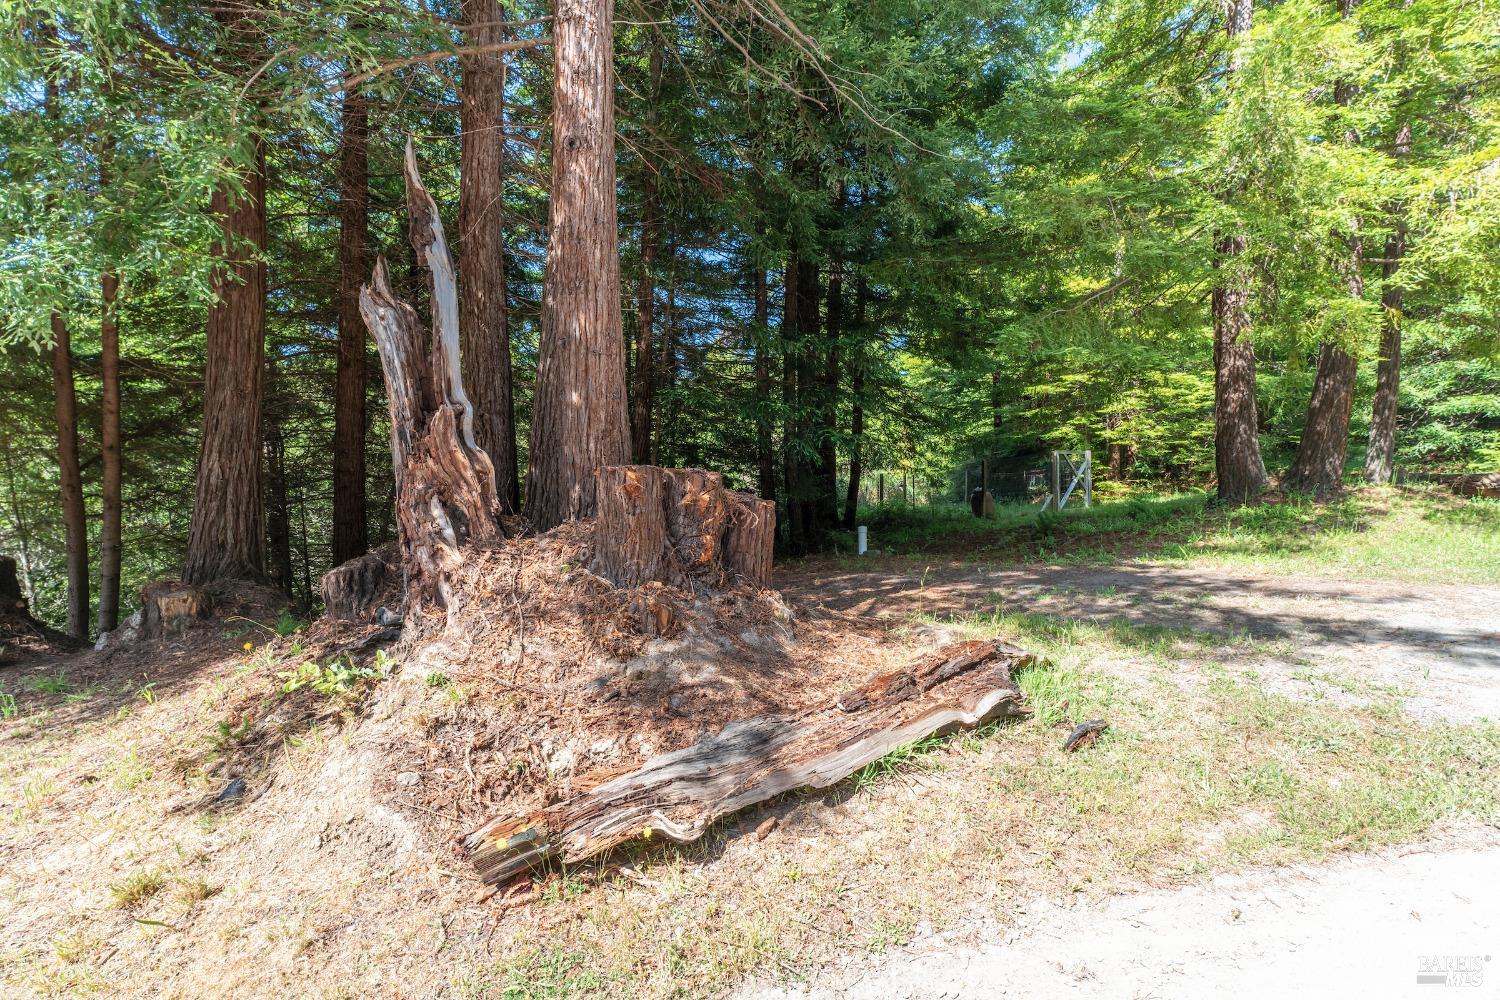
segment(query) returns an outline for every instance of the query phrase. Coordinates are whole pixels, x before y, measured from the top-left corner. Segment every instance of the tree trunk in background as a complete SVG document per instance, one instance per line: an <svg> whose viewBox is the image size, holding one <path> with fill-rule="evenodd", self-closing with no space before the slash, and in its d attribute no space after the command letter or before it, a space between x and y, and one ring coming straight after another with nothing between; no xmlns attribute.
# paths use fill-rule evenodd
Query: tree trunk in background
<svg viewBox="0 0 1500 1000"><path fill-rule="evenodd" d="M291 598L294 593L294 570L292 565L290 509L285 462L285 437L280 421L273 407L268 410L265 421L266 497L266 516L268 543L268 565L269 577L279 590ZM267 363L271 370L267 378L274 384L275 376L273 359Z"/></svg>
<svg viewBox="0 0 1500 1000"><path fill-rule="evenodd" d="M1357 365L1354 357L1337 344L1325 341L1320 348L1317 369L1302 436L1293 462L1282 482L1283 489L1311 493L1321 498L1341 491L1348 446L1348 427L1356 385ZM1350 256L1337 267L1343 274L1349 295L1356 300L1363 299L1363 243L1358 231L1359 223L1355 220L1352 230L1346 237ZM1355 85L1340 80L1335 87L1335 103L1347 107L1357 92ZM1340 0L1341 15L1347 20L1359 0ZM1351 128L1344 136L1346 143L1353 145L1359 142L1359 133Z"/></svg>
<svg viewBox="0 0 1500 1000"><path fill-rule="evenodd" d="M842 263L836 256L830 267L827 283L827 296L825 336L826 354L819 386L819 447L820 463L817 501L819 522L826 531L839 523L837 476L837 404L841 359L840 344L843 332Z"/></svg>
<svg viewBox="0 0 1500 1000"><path fill-rule="evenodd" d="M1255 366L1249 311L1249 292L1241 278L1232 276L1212 292L1215 378L1215 460L1219 501L1242 505L1257 496L1265 487L1267 479L1259 445ZM1232 38L1251 31L1253 0L1228 0L1226 33ZM1247 238L1241 235L1220 236L1216 246L1216 268L1232 267L1247 248ZM1237 60L1231 62L1230 72L1237 70Z"/></svg>
<svg viewBox="0 0 1500 1000"><path fill-rule="evenodd" d="M647 463L651 455L655 376L653 362L653 341L655 292L653 274L657 248L658 204L657 165L642 157L642 207L640 247L640 271L636 293L637 321L635 349L634 391L631 403L631 431L632 453L637 464ZM662 72L662 51L659 39L653 34L649 65L650 78L647 111L647 142L654 134L659 116L657 108Z"/></svg>
<svg viewBox="0 0 1500 1000"><path fill-rule="evenodd" d="M554 80L553 155L549 229L527 491L529 518L540 531L594 513L597 468L627 463L630 447L620 306L615 177L612 48L613 0L557 0L553 29Z"/></svg>
<svg viewBox="0 0 1500 1000"><path fill-rule="evenodd" d="M850 353L851 383L851 438L849 472L842 525L845 530L853 530L856 526L862 470L862 438L864 427L863 400L865 359L868 348L866 341L866 316L868 289L866 277L862 273L856 280L854 313L853 317L854 333L853 349Z"/></svg>
<svg viewBox="0 0 1500 1000"><path fill-rule="evenodd" d="M102 516L100 532L100 580L97 628L100 633L113 630L118 626L121 573L122 476L121 469L119 350L116 304L119 281L116 274L104 273L101 282L103 310L101 321L101 472Z"/></svg>
<svg viewBox="0 0 1500 1000"><path fill-rule="evenodd" d="M59 478L67 554L68 591L67 633L77 639L86 639L89 631L90 587L87 528L80 468L77 426L77 409L69 331L66 322L60 313L54 311L51 320L53 343L51 353L58 452Z"/></svg>
<svg viewBox="0 0 1500 1000"><path fill-rule="evenodd" d="M767 274L763 268L757 267L753 269L755 343L755 379L756 393L755 408L758 479L757 490L760 497L775 501L775 461L770 413L772 392L769 349Z"/></svg>
<svg viewBox="0 0 1500 1000"><path fill-rule="evenodd" d="M367 270L366 245L368 238L369 185L368 170L368 98L356 91L343 96L342 129L338 313L338 352L335 393L332 563L336 566L364 554L368 547L365 455L366 415L366 332L359 310L359 291Z"/></svg>
<svg viewBox="0 0 1500 1000"><path fill-rule="evenodd" d="M1402 207L1394 204L1391 208L1392 230L1387 239L1382 267L1382 286L1383 326L1365 470L1366 481L1373 483L1387 483L1392 476L1401 364L1403 289L1395 278L1406 250L1407 230ZM1410 123L1403 123L1397 133L1394 155L1403 156L1410 152L1412 133Z"/></svg>
<svg viewBox="0 0 1500 1000"><path fill-rule="evenodd" d="M488 453L494 466L497 494L504 512L518 512L520 503L504 258L503 205L505 62L498 52L464 57L461 61L462 79L460 90L462 139L460 172L459 237L460 340L466 375L465 385L475 412L473 421L477 443ZM496 45L502 43L504 14L497 0L462 0L468 46Z"/></svg>
<svg viewBox="0 0 1500 1000"><path fill-rule="evenodd" d="M802 350L799 332L801 310L798 286L800 267L795 248L789 253L784 272L784 294L782 332L783 350L783 455L788 549L794 555L802 555L807 549L800 492L801 466L797 450L800 401L798 391L798 372Z"/></svg>
<svg viewBox="0 0 1500 1000"><path fill-rule="evenodd" d="M815 426L821 422L821 402L819 390L822 382L822 374L816 364L821 322L819 300L821 290L818 264L814 261L804 257L799 259L797 284L800 338L802 343L797 370L797 383L800 408L797 422L798 442L805 451L815 451ZM804 543L808 549L819 546L829 525L821 516L826 512L821 496L820 455L817 466L810 462L803 464L798 491L800 499Z"/></svg>
<svg viewBox="0 0 1500 1000"><path fill-rule="evenodd" d="M225 240L215 249L221 264L213 286L219 300L208 309L203 429L198 462L194 505L183 577L184 583L201 584L223 578L261 578L264 570L264 509L261 488L261 417L263 396L266 272L261 257L266 246L265 155L263 139L253 138L252 164L242 177L243 196L226 187L214 193L211 209L220 219Z"/></svg>

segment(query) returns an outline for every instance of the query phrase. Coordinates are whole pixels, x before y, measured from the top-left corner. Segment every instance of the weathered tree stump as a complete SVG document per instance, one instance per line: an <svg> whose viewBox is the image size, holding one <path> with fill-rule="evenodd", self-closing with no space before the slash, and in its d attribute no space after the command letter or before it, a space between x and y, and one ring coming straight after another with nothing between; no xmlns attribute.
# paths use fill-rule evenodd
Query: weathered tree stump
<svg viewBox="0 0 1500 1000"><path fill-rule="evenodd" d="M213 602L208 592L202 588L184 584L176 580L157 580L145 584L141 592L142 615L141 634L143 638L151 639L183 634L195 621L207 618L212 610Z"/></svg>
<svg viewBox="0 0 1500 1000"><path fill-rule="evenodd" d="M460 370L456 280L436 204L422 183L410 142L404 156L411 243L431 276L433 327L430 347L424 349L422 326L415 311L392 294L383 257L377 260L370 283L361 288L360 311L379 349L389 405L400 546L406 574L408 615L429 607L447 608L452 598L449 581L462 562L461 548L467 543L499 533L499 507L492 464L473 436L473 409L464 391Z"/></svg>
<svg viewBox="0 0 1500 1000"><path fill-rule="evenodd" d="M556 857L575 864L633 838L658 832L677 841L696 840L715 819L797 788L826 788L897 748L928 736L1028 713L1011 672L1036 662L1034 656L1001 641L975 641L955 644L898 671L883 675L830 704L791 718L755 718L739 721L685 749L657 756L637 769L528 816L498 816L461 841L483 882L504 883Z"/></svg>
<svg viewBox="0 0 1500 1000"><path fill-rule="evenodd" d="M995 516L995 503L993 495L987 490L982 487L976 487L970 495L969 502L973 516L992 520Z"/></svg>
<svg viewBox="0 0 1500 1000"><path fill-rule="evenodd" d="M596 473L597 508L593 570L621 586L637 586L654 579L680 586L694 579L719 584L727 574L735 574L760 587L769 583L774 530L774 503L725 490L720 474L699 469L666 469L650 466L607 466Z"/></svg>
<svg viewBox="0 0 1500 1000"><path fill-rule="evenodd" d="M760 498L750 493L728 493L730 512L723 547L723 563L726 569L758 587L769 587L772 579L772 565L776 526L776 501Z"/></svg>
<svg viewBox="0 0 1500 1000"><path fill-rule="evenodd" d="M320 589L326 615L331 618L350 621L358 621L367 618L380 593L390 580L393 569L379 553L369 552L331 569L321 578Z"/></svg>

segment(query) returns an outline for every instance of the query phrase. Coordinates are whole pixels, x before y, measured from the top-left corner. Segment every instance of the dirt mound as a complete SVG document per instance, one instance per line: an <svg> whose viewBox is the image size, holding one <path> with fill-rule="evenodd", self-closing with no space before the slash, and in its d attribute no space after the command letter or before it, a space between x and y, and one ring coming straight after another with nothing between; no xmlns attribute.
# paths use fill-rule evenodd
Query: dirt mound
<svg viewBox="0 0 1500 1000"><path fill-rule="evenodd" d="M682 748L734 721L757 716L791 715L901 661L905 652L888 641L889 623L835 611L792 607L776 592L726 580L722 587L654 582L620 588L589 570L593 523L576 521L539 536L470 548L447 614L432 613L421 629L427 638L405 649L402 681L378 710L402 720L382 785L395 804L432 835L448 841L499 812L524 812L587 789L660 753Z"/></svg>

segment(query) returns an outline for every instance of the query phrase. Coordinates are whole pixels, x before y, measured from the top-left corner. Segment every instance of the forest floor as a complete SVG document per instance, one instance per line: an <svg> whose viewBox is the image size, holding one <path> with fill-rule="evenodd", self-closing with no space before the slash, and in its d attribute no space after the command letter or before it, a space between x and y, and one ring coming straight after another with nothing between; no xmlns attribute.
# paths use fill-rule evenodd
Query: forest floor
<svg viewBox="0 0 1500 1000"><path fill-rule="evenodd" d="M432 833L444 821L416 803L393 754L413 722L452 702L455 686L405 663L356 711L331 712L286 731L239 790L182 762L235 736L236 691L275 675L250 633L224 629L187 642L116 654L33 652L0 669L0 946L4 992L13 995L411 997L691 996L809 989L816 995L999 995L1007 982L1019 995L1178 995L1174 982L1205 987L1284 949L1326 949L1328 964L1348 970L1352 949L1383 948L1405 985L1423 954L1468 954L1475 942L1448 927L1469 917L1448 890L1475 900L1500 848L1500 581L1491 506L1445 506L1437 531L1479 520L1456 582L1442 582L1450 539L1396 564L1355 553L1367 572L1310 572L1301 554L1224 559L1139 545L1137 557L1059 564L1012 539L1005 551L816 558L778 567L778 585L800 607L888 623L878 660L955 638L1001 636L1045 655L1049 663L1017 677L1035 712L1029 721L922 743L885 759L824 794L791 796L718 825L697 845L649 844L629 855L548 875L519 899L483 901L462 859ZM1384 496L1357 500L1366 535L1396 538L1427 519L1437 501ZM1409 933L1381 944L1358 930L1409 898ZM1068 723L1096 718L1111 722L1100 741L1076 755L1058 751ZM1342 935L1325 946L1305 935L1323 909ZM1119 949L1087 951L1108 927ZM1025 981L1001 977L1012 950ZM1122 949L1135 939L1146 951L1138 963ZM754 832L771 815L779 825L762 840ZM885 664L849 662L850 677Z"/></svg>

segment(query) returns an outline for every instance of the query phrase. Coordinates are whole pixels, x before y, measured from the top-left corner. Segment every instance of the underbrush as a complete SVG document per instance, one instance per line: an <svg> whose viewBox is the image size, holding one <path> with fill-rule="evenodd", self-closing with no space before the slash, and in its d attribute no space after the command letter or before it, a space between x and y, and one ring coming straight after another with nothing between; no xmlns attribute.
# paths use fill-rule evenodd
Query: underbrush
<svg viewBox="0 0 1500 1000"><path fill-rule="evenodd" d="M898 505L860 509L860 522L869 526L869 547L876 554L903 556L950 556L974 560L1071 564L1103 564L1129 558L1236 566L1307 575L1356 575L1430 581L1489 582L1500 579L1500 501L1463 500L1437 490L1360 488L1324 504L1298 497L1270 497L1258 504L1232 509L1215 506L1210 495L1200 492L1147 495L1055 512L1014 505L997 508L994 520L974 518L966 507L954 504L917 507ZM833 538L837 551L852 552L852 537L844 533Z"/></svg>

